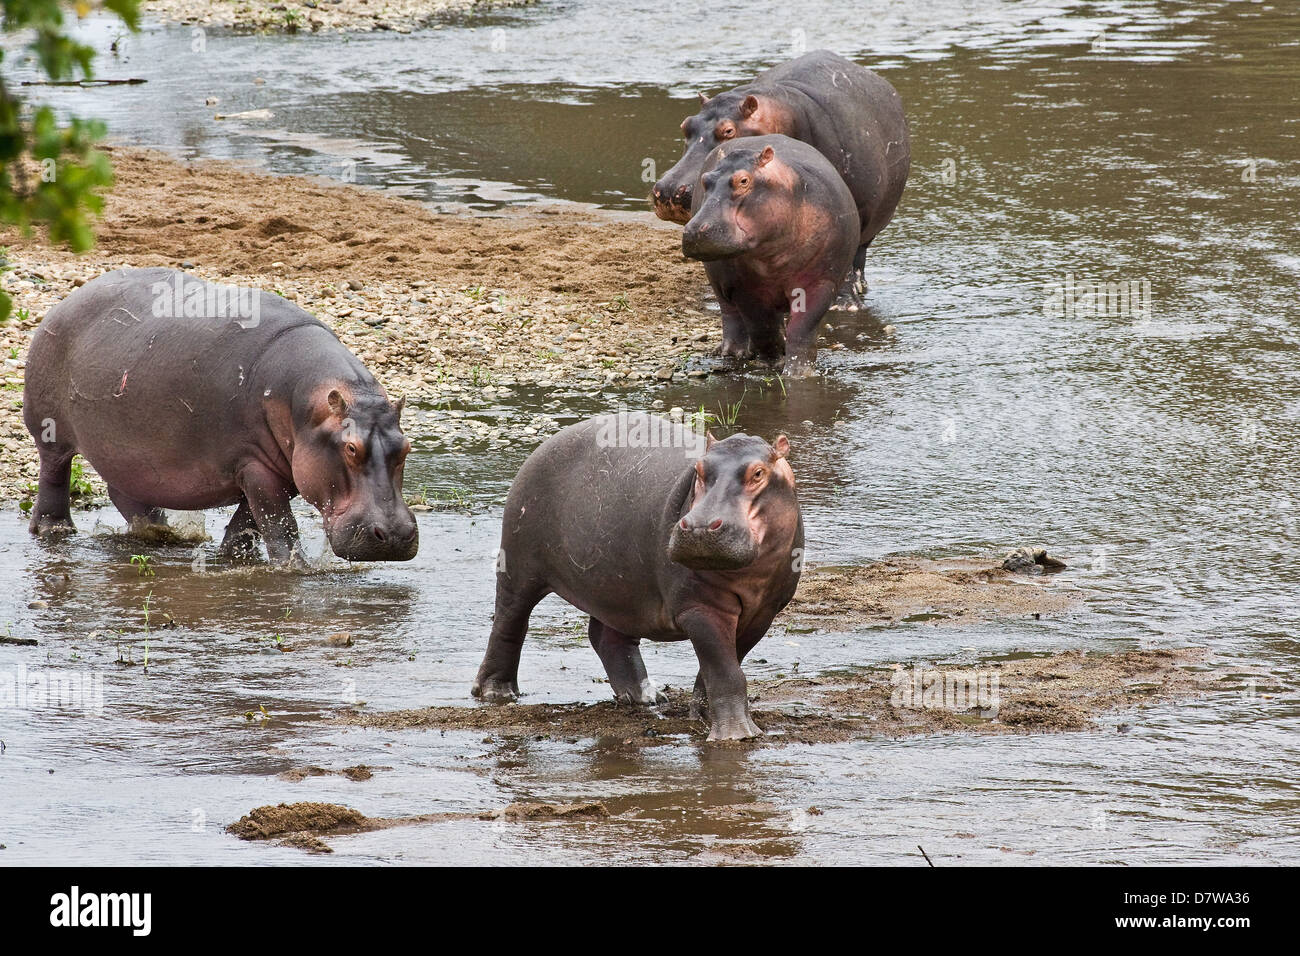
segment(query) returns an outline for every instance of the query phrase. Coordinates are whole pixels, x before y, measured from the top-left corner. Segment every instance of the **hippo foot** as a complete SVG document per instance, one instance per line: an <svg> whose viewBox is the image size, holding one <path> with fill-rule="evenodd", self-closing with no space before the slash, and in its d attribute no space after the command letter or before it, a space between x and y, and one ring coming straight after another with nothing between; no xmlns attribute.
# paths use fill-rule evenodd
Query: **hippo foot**
<svg viewBox="0 0 1300 956"><path fill-rule="evenodd" d="M715 369L730 371L741 371L753 357L753 353L747 350L728 351L720 348L714 351L711 356L715 363Z"/></svg>
<svg viewBox="0 0 1300 956"><path fill-rule="evenodd" d="M299 547L295 545L290 554L288 559L285 563L285 567L289 570L297 573L306 574L314 573L317 569L316 566Z"/></svg>
<svg viewBox="0 0 1300 956"><path fill-rule="evenodd" d="M720 717L712 722L707 740L711 742L752 739L763 736L763 732L753 721L747 713L726 718Z"/></svg>
<svg viewBox="0 0 1300 956"><path fill-rule="evenodd" d="M814 357L800 355L790 355L786 359L782 368L782 374L790 378L805 378L815 375Z"/></svg>
<svg viewBox="0 0 1300 956"><path fill-rule="evenodd" d="M29 526L30 533L42 536L49 535L57 536L74 533L77 529L70 518L56 518L48 516L31 519Z"/></svg>
<svg viewBox="0 0 1300 956"><path fill-rule="evenodd" d="M830 308L836 311L858 312L867 308L866 303L862 295L853 287L846 285L839 293L836 299Z"/></svg>
<svg viewBox="0 0 1300 956"><path fill-rule="evenodd" d="M615 700L618 705L625 706L641 706L650 707L665 704L669 701L665 693L653 686L650 681L646 680L634 691L626 691L616 694Z"/></svg>
<svg viewBox="0 0 1300 956"><path fill-rule="evenodd" d="M227 534L220 548L222 556L235 563L249 563L257 561L261 558L260 536L255 530L250 529Z"/></svg>
<svg viewBox="0 0 1300 956"><path fill-rule="evenodd" d="M505 681L493 678L476 680L471 689L471 695L488 703L501 704L513 702L520 696L517 681Z"/></svg>

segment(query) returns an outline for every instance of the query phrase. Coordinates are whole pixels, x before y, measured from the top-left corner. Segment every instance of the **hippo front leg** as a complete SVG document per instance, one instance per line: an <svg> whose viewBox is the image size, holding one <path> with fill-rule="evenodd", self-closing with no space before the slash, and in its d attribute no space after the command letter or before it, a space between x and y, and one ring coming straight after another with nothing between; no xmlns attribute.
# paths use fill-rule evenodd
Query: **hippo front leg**
<svg viewBox="0 0 1300 956"><path fill-rule="evenodd" d="M746 678L740 666L736 643L735 620L725 620L715 612L696 610L682 616L678 622L688 636L696 652L700 667L697 691L702 680L707 696L710 724L709 741L740 740L762 736L762 731L750 717Z"/></svg>
<svg viewBox="0 0 1300 956"><path fill-rule="evenodd" d="M816 356L818 327L835 298L836 290L834 283L821 282L806 288L794 288L789 294L790 311L786 329L786 357L784 370L787 375L800 375L809 373Z"/></svg>
<svg viewBox="0 0 1300 956"><path fill-rule="evenodd" d="M747 357L751 352L750 336L747 324L739 309L734 305L725 301L720 301L722 324L722 341L717 353L720 357L742 359Z"/></svg>
<svg viewBox="0 0 1300 956"><path fill-rule="evenodd" d="M307 566L299 544L299 531L290 507L294 491L280 476L261 465L253 464L243 468L238 477L238 483L257 529L265 541L268 558L272 563Z"/></svg>

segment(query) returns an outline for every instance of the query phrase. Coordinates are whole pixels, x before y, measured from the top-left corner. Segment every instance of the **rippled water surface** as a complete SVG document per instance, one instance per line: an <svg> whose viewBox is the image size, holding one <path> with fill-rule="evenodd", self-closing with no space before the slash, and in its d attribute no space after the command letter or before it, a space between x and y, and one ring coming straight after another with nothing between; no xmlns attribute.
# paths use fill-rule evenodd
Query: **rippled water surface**
<svg viewBox="0 0 1300 956"><path fill-rule="evenodd" d="M619 404L741 405L743 430L790 435L814 562L863 562L889 555L972 556L1039 541L1070 561L1065 582L1089 594L1081 609L1057 619L944 629L912 623L851 633L768 635L750 677L855 664L975 660L1008 652L1208 645L1225 668L1264 674L1261 686L1144 710L1123 735L1107 720L1088 733L1015 737L950 736L749 750L670 745L637 752L608 741L509 740L472 734L342 730L323 721L353 694L375 709L464 703L489 627L500 502L527 449L479 454L417 448L407 483L468 497L471 512L423 513L418 560L304 576L192 567L188 548L155 550L156 577L142 579L129 561L141 545L91 528L121 526L115 513L78 516L83 534L62 544L34 544L14 514L0 521L0 618L39 648L0 646L0 672L37 668L103 676L103 714L0 709L3 861L306 861L300 851L240 844L220 828L257 804L319 798L383 815L493 807L515 800L602 799L612 810L641 809L637 823L511 826L458 822L337 839L333 861L661 861L763 858L809 862L920 862L918 843L938 862L1243 863L1300 859L1296 574L1300 285L1300 12L1286 3L838 3L779 3L677 5L570 0L486 15L407 36L209 37L201 54L187 28L151 29L101 57L99 75L146 77L142 87L47 92L58 108L107 118L117 138L185 155L246 158L278 171L348 176L449 208L491 212L513 203L560 199L644 214L643 161L670 164L695 90L717 91L791 55L792 45L827 46L881 71L902 93L913 132L913 176L896 219L871 248L869 313L831 318L816 377L786 386L725 379L653 392L537 393L494 414L543 411L564 422ZM574 609L548 598L524 653L521 681L531 701L596 701L609 692ZM1148 283L1151 309L1131 314L1052 314L1051 287L1068 279ZM688 646L649 646L646 663L659 682L688 684L696 667ZM277 779L291 766L385 766L371 781ZM180 626L153 632L142 668L144 601ZM743 802L769 807L755 819L720 822L708 809ZM242 110L270 110L270 119L212 119ZM318 643L340 630L354 635L350 649ZM85 30L106 50L111 30L93 21Z"/></svg>

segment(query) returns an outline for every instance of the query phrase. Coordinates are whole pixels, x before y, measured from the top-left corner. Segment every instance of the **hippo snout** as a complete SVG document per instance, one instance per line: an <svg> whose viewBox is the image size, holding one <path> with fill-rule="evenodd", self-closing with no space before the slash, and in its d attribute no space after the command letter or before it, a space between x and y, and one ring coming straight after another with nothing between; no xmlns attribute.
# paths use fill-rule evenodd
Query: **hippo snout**
<svg viewBox="0 0 1300 956"><path fill-rule="evenodd" d="M682 247L684 256L700 261L712 261L735 256L740 252L732 243L723 241L719 235L720 230L714 222L697 218L688 222L682 237Z"/></svg>
<svg viewBox="0 0 1300 956"><path fill-rule="evenodd" d="M695 570L736 570L752 564L757 555L757 547L747 526L736 522L730 522L719 516L697 516L692 512L678 521L669 539L669 558L675 562Z"/></svg>
<svg viewBox="0 0 1300 956"><path fill-rule="evenodd" d="M351 561L404 561L413 559L418 551L418 529L413 515L409 511L403 515L382 519L361 518L345 524L336 525L329 534L331 548L338 556Z"/></svg>
<svg viewBox="0 0 1300 956"><path fill-rule="evenodd" d="M690 220L691 214L692 191L689 185L674 186L662 180L653 186L652 197L655 214L660 220L685 224Z"/></svg>

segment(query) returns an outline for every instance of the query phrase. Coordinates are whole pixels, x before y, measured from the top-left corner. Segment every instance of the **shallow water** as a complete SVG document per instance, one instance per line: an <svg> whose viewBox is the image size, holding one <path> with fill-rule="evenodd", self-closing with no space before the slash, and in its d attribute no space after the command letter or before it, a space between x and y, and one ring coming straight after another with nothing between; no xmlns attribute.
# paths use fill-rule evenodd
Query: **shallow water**
<svg viewBox="0 0 1300 956"><path fill-rule="evenodd" d="M901 91L913 130L913 176L896 219L871 249L868 314L832 316L815 379L778 383L752 378L592 397L521 392L519 404L483 414L545 411L563 421L619 405L741 406L737 425L752 433L789 433L814 563L862 562L892 554L987 555L1035 541L1069 561L1066 582L1089 595L1079 611L1054 619L947 628L918 623L840 634L769 634L746 669L752 678L840 666L979 659L1009 652L1207 644L1228 669L1259 674L1203 699L1104 720L1092 733L1017 737L952 736L735 750L685 743L639 751L615 741L514 740L459 733L341 729L324 720L354 696L375 710L463 702L487 637L500 502L527 449L476 455L418 447L407 485L466 495L473 511L421 514L421 556L408 565L333 569L311 576L192 567L189 547L149 548L157 575L142 578L129 559L144 546L110 534L35 544L15 515L0 521L0 619L39 648L0 646L0 674L22 667L103 676L103 713L0 709L3 861L307 861L300 851L238 843L220 829L255 805L310 798L350 804L374 816L494 807L516 800L602 799L613 811L640 808L635 823L449 823L335 839L333 861L696 861L911 862L1007 862L1161 863L1294 861L1300 856L1297 649L1296 507L1300 243L1293 223L1300 180L1298 16L1287 7L1248 3L1147 4L954 3L918 14L911 4L814 3L791 25L784 6L708 4L709 32L694 39L660 4L574 1L491 15L406 37L207 38L207 53L191 56L189 30L158 30L127 40L124 61L99 74L147 76L145 87L49 93L59 106L107 118L120 139L191 155L245 157L280 171L344 174L452 208L492 209L537 197L643 210L642 160L674 161L676 127L697 87L715 91L789 55L793 30L880 69ZM577 612L549 598L525 649L520 681L530 701L597 701L609 693ZM1045 315L1049 285L1067 278L1151 283L1151 314ZM677 687L695 675L689 647L647 646L651 675ZM384 766L371 781L276 779L291 766ZM145 673L140 609L147 596L179 626L152 632ZM271 121L213 120L203 97L220 96L219 112L270 108ZM319 643L340 630L355 636L350 649ZM120 519L80 515L82 531ZM717 809L754 803L753 819Z"/></svg>

